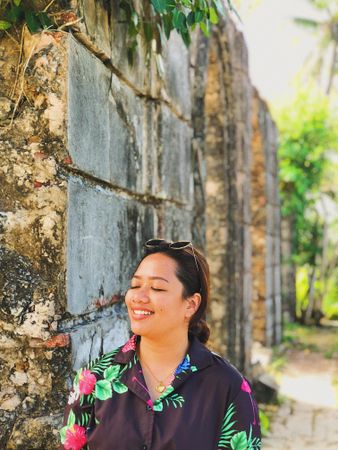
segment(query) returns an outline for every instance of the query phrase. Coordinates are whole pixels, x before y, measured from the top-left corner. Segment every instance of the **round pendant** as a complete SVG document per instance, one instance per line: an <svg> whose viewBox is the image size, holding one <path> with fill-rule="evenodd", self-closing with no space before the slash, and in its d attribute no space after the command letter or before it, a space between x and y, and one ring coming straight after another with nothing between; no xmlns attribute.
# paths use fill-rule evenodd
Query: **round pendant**
<svg viewBox="0 0 338 450"><path fill-rule="evenodd" d="M161 383L160 384L156 386L156 388L157 392L161 393L165 390L165 386Z"/></svg>

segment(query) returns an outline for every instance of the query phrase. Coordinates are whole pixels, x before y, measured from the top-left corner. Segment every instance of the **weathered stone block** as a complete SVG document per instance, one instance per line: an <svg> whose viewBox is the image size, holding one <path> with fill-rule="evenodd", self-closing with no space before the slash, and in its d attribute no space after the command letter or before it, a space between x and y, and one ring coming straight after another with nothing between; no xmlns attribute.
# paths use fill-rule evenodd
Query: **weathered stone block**
<svg viewBox="0 0 338 450"><path fill-rule="evenodd" d="M49 416L21 419L17 421L5 449L12 450L42 449L45 450L55 450L57 447L57 440L58 430L62 423L62 414Z"/></svg>
<svg viewBox="0 0 338 450"><path fill-rule="evenodd" d="M173 30L164 48L163 54L164 66L164 82L161 91L161 97L169 100L182 115L187 119L191 119L191 110L192 106L191 101L190 71L189 60L189 53L182 40L181 36L174 30Z"/></svg>
<svg viewBox="0 0 338 450"><path fill-rule="evenodd" d="M144 149L144 123L147 116L146 111L148 103L139 99L132 90L124 84L98 59L74 39L70 39L69 46L69 126L68 131L69 151L75 166L87 173L101 179L131 190L142 190L142 153Z"/></svg>
<svg viewBox="0 0 338 450"><path fill-rule="evenodd" d="M191 159L191 145L192 131L188 124L180 120L171 112L169 108L163 105L161 109L158 126L159 145L158 146L158 163L159 185L157 195L163 197L173 199L189 205L192 203L193 195L193 177Z"/></svg>
<svg viewBox="0 0 338 450"><path fill-rule="evenodd" d="M73 314L82 314L96 308L95 305L102 300L106 303L113 302L122 294L127 287L133 267L140 255L141 244L144 236L152 235L154 227L153 218L153 207L140 204L135 201L126 199L100 187L92 187L77 179L70 177L68 187L69 191L67 253L67 285L68 303L67 310Z"/></svg>
<svg viewBox="0 0 338 450"><path fill-rule="evenodd" d="M122 309L117 305L112 308L110 317L105 318L81 327L71 332L72 352L72 364L73 370L77 370L96 358L102 354L110 351L121 345L128 340L130 335L129 330L129 323L127 319L127 314L125 308Z"/></svg>
<svg viewBox="0 0 338 450"><path fill-rule="evenodd" d="M80 14L84 17L85 26L82 26L83 32L86 33L99 49L105 52L110 59L113 65L129 83L144 94L155 93L157 78L156 78L154 57L150 58L147 53L151 48L146 46L142 38L139 35L137 39L138 44L134 56L134 61L132 65L128 63L128 26L124 12L118 2L98 2L94 0L81 0ZM140 12L146 7L145 2L138 1L134 3Z"/></svg>
<svg viewBox="0 0 338 450"><path fill-rule="evenodd" d="M173 205L169 204L162 204L157 211L157 235L163 237L167 239L175 240L191 240L191 230L193 217L192 216L192 212L187 209L177 207Z"/></svg>

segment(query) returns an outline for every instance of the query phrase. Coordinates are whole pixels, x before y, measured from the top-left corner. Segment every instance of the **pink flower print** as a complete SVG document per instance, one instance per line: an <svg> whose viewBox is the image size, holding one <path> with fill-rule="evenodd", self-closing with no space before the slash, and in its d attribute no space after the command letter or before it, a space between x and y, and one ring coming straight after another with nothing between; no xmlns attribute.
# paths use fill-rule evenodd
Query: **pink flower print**
<svg viewBox="0 0 338 450"><path fill-rule="evenodd" d="M146 403L147 403L150 408L153 408L153 403L151 399L148 399Z"/></svg>
<svg viewBox="0 0 338 450"><path fill-rule="evenodd" d="M241 386L241 390L250 394L251 394L251 389L247 381L243 378L242 384Z"/></svg>
<svg viewBox="0 0 338 450"><path fill-rule="evenodd" d="M251 393L252 392L250 386L248 382L243 378L241 388L242 391L247 393L249 394L252 407L253 413L253 425L256 425L256 417L255 408Z"/></svg>
<svg viewBox="0 0 338 450"><path fill-rule="evenodd" d="M81 450L84 445L86 444L87 440L85 433L85 428L80 426L76 424L73 424L66 432L66 438L64 444L64 448L67 450Z"/></svg>
<svg viewBox="0 0 338 450"><path fill-rule="evenodd" d="M90 372L90 370L83 370L80 374L78 383L79 393L80 395L84 394L87 395L91 394L97 381L95 375Z"/></svg>
<svg viewBox="0 0 338 450"><path fill-rule="evenodd" d="M122 348L122 352L124 353L129 351L131 350L135 351L136 349L136 344L137 336L135 335L133 335L126 343Z"/></svg>

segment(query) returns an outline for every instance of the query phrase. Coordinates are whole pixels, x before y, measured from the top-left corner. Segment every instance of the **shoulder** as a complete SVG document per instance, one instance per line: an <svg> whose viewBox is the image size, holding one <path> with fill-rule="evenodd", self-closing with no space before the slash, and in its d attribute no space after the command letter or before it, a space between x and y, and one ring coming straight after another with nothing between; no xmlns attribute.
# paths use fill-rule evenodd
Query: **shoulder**
<svg viewBox="0 0 338 450"><path fill-rule="evenodd" d="M242 373L228 360L217 353L210 350L212 362L211 366L209 368L209 375L213 382L221 389L226 389L229 393L230 397L233 398L237 396L241 389L243 383L245 379Z"/></svg>

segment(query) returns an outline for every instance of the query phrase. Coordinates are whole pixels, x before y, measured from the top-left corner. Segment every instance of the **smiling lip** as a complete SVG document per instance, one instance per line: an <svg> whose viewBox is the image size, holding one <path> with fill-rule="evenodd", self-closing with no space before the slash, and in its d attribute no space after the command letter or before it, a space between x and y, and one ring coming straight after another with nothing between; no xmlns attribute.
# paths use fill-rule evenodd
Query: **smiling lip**
<svg viewBox="0 0 338 450"><path fill-rule="evenodd" d="M142 320L146 319L150 317L154 314L154 312L147 309L141 308L135 308L131 310L132 314L132 318L136 320ZM141 313L142 312L144 313Z"/></svg>

